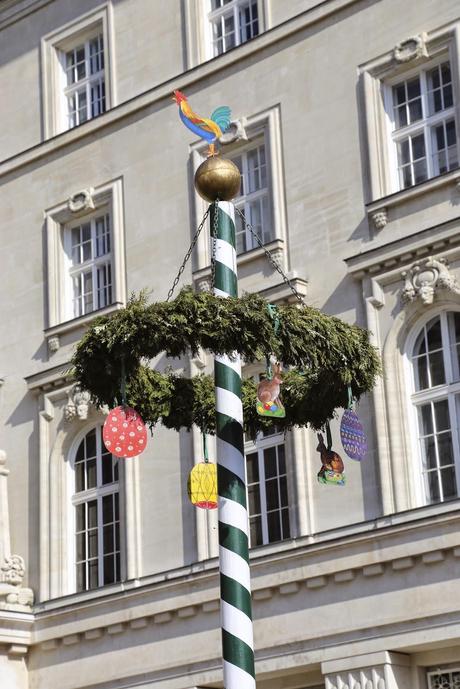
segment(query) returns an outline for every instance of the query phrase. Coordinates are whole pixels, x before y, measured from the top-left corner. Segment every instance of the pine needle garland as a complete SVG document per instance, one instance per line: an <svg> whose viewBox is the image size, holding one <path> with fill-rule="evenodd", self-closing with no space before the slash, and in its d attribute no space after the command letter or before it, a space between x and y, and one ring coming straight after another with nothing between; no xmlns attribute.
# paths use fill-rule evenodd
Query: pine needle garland
<svg viewBox="0 0 460 689"><path fill-rule="evenodd" d="M199 375L189 379L168 371L161 373L150 366L149 362L163 352L169 359L189 354L196 355L201 347L215 354L238 352L246 362L263 361L268 354L273 354L287 370L283 375L282 397L286 410L286 418L275 422L278 427L290 428L295 425L319 428L332 417L336 408L347 406L349 385L355 399L372 389L380 369L379 358L375 349L369 342L367 330L353 326L311 307L281 306L277 308L278 324L276 334L266 301L259 295L251 294L238 298L221 299L208 292L196 293L190 288L183 288L174 301L148 304L145 294L132 298L125 308L111 315L96 318L80 342L73 358L74 374L79 385L90 392L95 404L112 406L119 399L122 361L125 367L127 403L136 409L150 427L160 421L168 428L190 428L194 423L208 433L215 433L215 407L214 384L211 376ZM245 431L252 434L273 424L273 420L258 416L256 410L256 383L246 379L242 389Z"/></svg>

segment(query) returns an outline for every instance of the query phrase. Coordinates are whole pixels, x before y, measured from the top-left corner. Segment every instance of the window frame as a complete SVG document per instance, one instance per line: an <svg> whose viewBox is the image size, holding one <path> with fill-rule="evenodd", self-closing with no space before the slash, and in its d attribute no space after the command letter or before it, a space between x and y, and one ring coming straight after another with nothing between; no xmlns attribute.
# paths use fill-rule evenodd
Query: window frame
<svg viewBox="0 0 460 689"><path fill-rule="evenodd" d="M218 57L243 44L255 38L261 34L260 6L258 0L231 0L219 8L212 9L212 0L207 0L208 39L209 43L210 57ZM223 49L221 52L216 51L216 41L214 37L214 26L216 22L227 16L233 15L234 29L234 45L227 49ZM240 11L245 5L252 6L254 3L257 8L257 14L258 32L255 36L241 40L241 34Z"/></svg>
<svg viewBox="0 0 460 689"><path fill-rule="evenodd" d="M441 667L435 670L431 671L430 670L426 672L427 684L427 689L433 689L433 685L431 681L431 677L439 675L446 674L452 675L454 673L460 673L460 666L456 666L452 667L443 668Z"/></svg>
<svg viewBox="0 0 460 689"><path fill-rule="evenodd" d="M72 590L78 593L93 591L97 588L118 584L123 580L125 555L122 535L124 530L122 526L124 524L123 503L121 496L121 489L122 477L121 473L122 463L112 456L112 461L118 464L118 480L105 485L102 482L102 463L103 459L102 440L102 422L98 422L85 430L85 434L79 434L78 439L73 445L70 457L70 465L73 476L71 500L72 510L72 515L69 521L73 536L73 548L71 549L73 565L71 570L74 575L70 577ZM97 504L97 530L98 552L97 558L98 566L98 587L77 588L77 532L77 521L76 514L78 505L87 504L95 500ZM103 515L103 498L109 495L117 495L119 508L118 529L118 537L119 551L114 551L114 555L119 552L119 578L111 582L104 583L104 560L103 537L104 528ZM78 450L82 442L95 429L96 445L96 486L82 491L76 491L76 458ZM82 562L89 562L90 558L88 557ZM117 567L115 561L115 577ZM85 533L89 532L86 527Z"/></svg>
<svg viewBox="0 0 460 689"><path fill-rule="evenodd" d="M452 363L448 348L445 347L445 337L449 337L447 317L450 312L460 313L460 308L454 304L448 304L440 308L434 309L416 322L406 340L405 358L406 362L406 376L409 383L409 394L407 394L410 442L414 459L413 469L416 499L419 505L426 506L433 504L439 504L460 498L460 374L457 381L449 382L452 378ZM444 400L448 399L449 418L457 491L457 495L437 502L431 502L427 494L424 482L423 461L420 443L420 430L418 414L418 407L423 404ZM421 390L416 390L413 354L416 342L423 328L436 317L441 318L441 327L443 362L447 382ZM459 396L458 408L456 406L456 396Z"/></svg>
<svg viewBox="0 0 460 689"><path fill-rule="evenodd" d="M67 110L64 93L66 87L65 68L62 55L98 34L102 34L104 50L105 112L116 106L118 102L116 88L114 27L113 22L113 12L111 3L107 2L60 27L56 30L42 37L40 46L42 99L42 139L46 140L56 135L74 128L67 128ZM85 123L89 122L93 118L89 118Z"/></svg>
<svg viewBox="0 0 460 689"><path fill-rule="evenodd" d="M114 305L113 264L113 241L112 220L109 207L101 206L98 210L89 215L63 225L61 230L63 237L62 241L64 250L63 254L64 270L65 294L64 307L66 312L67 320L88 316L104 308L108 308ZM73 279L77 276L81 276L90 270L91 268L92 296L93 306L91 310L76 314L74 308L75 297L73 290ZM75 265L72 264L72 230L90 223L91 239L91 258ZM111 298L109 302L101 307L97 305L98 294L97 283L97 268L110 265L111 280L109 285ZM110 251L100 256L94 256L94 247L97 243L96 232L96 221L102 217L109 224Z"/></svg>
<svg viewBox="0 0 460 689"><path fill-rule="evenodd" d="M443 174L459 169L460 163L459 136L457 110L459 105L454 80L455 71L452 66L451 51L447 49L436 57L428 60L418 66L385 79L382 85L383 95L383 104L387 129L387 138L389 169L388 173L390 181L390 193L408 190L419 184L433 179ZM399 170L397 144L402 140L422 132L424 137L426 166L427 170L427 178L420 182L416 182L406 187L402 186L399 176ZM393 86L399 83L409 81L416 76L420 77L422 112L424 116L418 121L397 129L395 125L393 94ZM427 73L445 62L449 62L451 71L453 103L450 108L431 115L425 113L428 90L427 85ZM456 135L457 158L459 162L455 168L450 169L443 173L433 171L433 158L435 153L432 141L434 126L454 119Z"/></svg>
<svg viewBox="0 0 460 689"><path fill-rule="evenodd" d="M280 543L284 541L292 538L293 526L291 522L291 513L289 497L290 488L289 485L289 474L287 466L287 447L285 435L282 431L265 436L259 432L254 440L246 440L244 444L245 464L246 490L246 497L248 513L248 533L249 547L253 548ZM273 447L278 447L283 444L285 457L285 473L276 475L279 490L279 478L284 476L286 480L286 487L288 495L287 506L276 509L269 512L278 512L280 518L282 510L286 509L289 522L289 536L281 538L280 540L269 540L268 525L268 514L267 505L264 455L264 451ZM261 509L262 544L251 545L251 531L250 524L251 516L249 508L249 496L248 492L249 486L247 472L247 456L250 454L257 454L259 481L259 494ZM280 525L280 530L283 531L283 525L281 520Z"/></svg>
<svg viewBox="0 0 460 689"><path fill-rule="evenodd" d="M71 210L73 197L45 211L45 227L47 262L47 325L44 335L49 338L61 335L82 325L101 313L109 313L125 305L127 297L126 285L125 244L123 201L123 179L118 178L98 187L80 191L77 195L86 196L89 202L80 210ZM64 244L64 227L80 224L87 218L98 214L101 209L108 209L111 223L112 287L112 305L76 318L69 318L67 267L68 260Z"/></svg>

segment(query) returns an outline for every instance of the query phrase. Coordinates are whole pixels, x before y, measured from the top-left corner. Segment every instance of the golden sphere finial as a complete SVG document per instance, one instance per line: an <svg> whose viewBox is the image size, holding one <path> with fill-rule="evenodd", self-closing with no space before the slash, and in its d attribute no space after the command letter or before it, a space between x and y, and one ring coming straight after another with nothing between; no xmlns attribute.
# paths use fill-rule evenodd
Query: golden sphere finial
<svg viewBox="0 0 460 689"><path fill-rule="evenodd" d="M195 187L200 196L209 202L213 202L217 199L224 201L228 201L234 198L239 193L241 179L239 170L233 162L219 156L215 156L207 159L199 166L195 174Z"/></svg>

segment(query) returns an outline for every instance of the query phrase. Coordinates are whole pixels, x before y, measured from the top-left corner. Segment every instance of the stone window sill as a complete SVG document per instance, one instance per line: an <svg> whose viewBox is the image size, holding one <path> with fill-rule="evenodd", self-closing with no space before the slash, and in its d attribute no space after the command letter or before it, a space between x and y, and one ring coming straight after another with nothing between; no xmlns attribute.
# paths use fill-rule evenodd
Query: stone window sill
<svg viewBox="0 0 460 689"><path fill-rule="evenodd" d="M88 325L94 318L110 314L120 309L125 305L121 302L115 302L108 306L91 312L87 314L61 323L44 330L44 335L48 344L49 353L52 354L58 350L60 346L59 338L62 336L84 327Z"/></svg>

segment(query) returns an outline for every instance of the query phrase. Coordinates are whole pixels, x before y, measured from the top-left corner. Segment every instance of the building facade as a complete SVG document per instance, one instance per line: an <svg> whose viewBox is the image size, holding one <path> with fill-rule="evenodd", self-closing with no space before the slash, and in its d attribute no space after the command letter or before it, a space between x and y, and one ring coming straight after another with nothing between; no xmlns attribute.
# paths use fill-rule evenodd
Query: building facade
<svg viewBox="0 0 460 689"><path fill-rule="evenodd" d="M193 173L207 152L180 123L171 92L179 87L202 116L224 103L232 107L232 129L224 137L223 150L242 170L242 190L235 202L308 303L368 329L384 363L375 391L358 405L370 446L363 462L346 461L346 488L318 484L317 435L307 429L249 439L246 445L257 686L262 689L453 689L460 687L460 282L460 8L456 0L173 0L1 0L0 5L0 206L2 249L0 372L0 689L215 689L222 687L216 513L193 509L186 496L186 478L193 464L202 460L201 433L156 429L146 451L135 459L113 461L100 440L104 415L73 382L69 363L75 346L95 314L115 312L132 293L148 287L152 300L164 300L206 207L193 190ZM277 304L293 296L243 225L238 227L239 291L257 291ZM203 232L181 280L207 290L211 281L209 233ZM196 358L153 362L191 375L212 369L211 357L204 351ZM334 448L341 452L337 420L333 425ZM261 369L248 366L244 375L257 375Z"/></svg>

